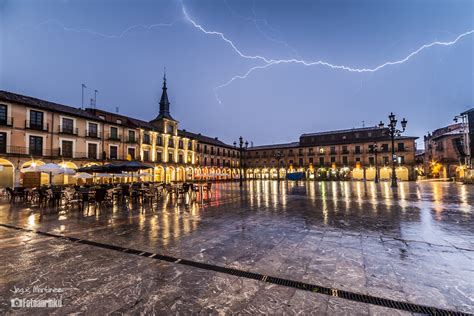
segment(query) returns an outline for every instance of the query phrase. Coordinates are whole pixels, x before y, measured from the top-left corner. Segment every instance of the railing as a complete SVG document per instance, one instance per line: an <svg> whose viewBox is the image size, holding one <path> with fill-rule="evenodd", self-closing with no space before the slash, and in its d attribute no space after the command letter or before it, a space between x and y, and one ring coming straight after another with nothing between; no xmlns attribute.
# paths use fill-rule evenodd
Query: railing
<svg viewBox="0 0 474 316"><path fill-rule="evenodd" d="M342 154L346 155L349 154L349 150L345 149L347 150L342 150Z"/></svg>
<svg viewBox="0 0 474 316"><path fill-rule="evenodd" d="M74 135L78 135L78 128L69 127L69 126L60 125L58 126L59 130L59 133L66 134Z"/></svg>
<svg viewBox="0 0 474 316"><path fill-rule="evenodd" d="M0 147L0 153L2 154L19 155L31 156L35 156L40 157L38 156L49 157L55 157L59 155L59 153L58 149L43 149L45 148L40 149L18 146L3 146L5 147Z"/></svg>
<svg viewBox="0 0 474 316"><path fill-rule="evenodd" d="M48 131L49 129L49 124L47 123L40 123L32 122L29 120L25 120L25 127L26 129L30 129L42 131Z"/></svg>
<svg viewBox="0 0 474 316"><path fill-rule="evenodd" d="M138 143L138 141L137 137L133 137L127 136L125 138L125 142L128 143Z"/></svg>
<svg viewBox="0 0 474 316"><path fill-rule="evenodd" d="M121 135L117 134L113 134L109 133L107 137L108 140L119 141L121 140Z"/></svg>
<svg viewBox="0 0 474 316"><path fill-rule="evenodd" d="M95 138L100 139L101 137L101 133L99 131L95 130L86 130L86 137Z"/></svg>
<svg viewBox="0 0 474 316"><path fill-rule="evenodd" d="M0 119L0 125L3 126L13 126L13 118L11 117L3 117L1 118Z"/></svg>

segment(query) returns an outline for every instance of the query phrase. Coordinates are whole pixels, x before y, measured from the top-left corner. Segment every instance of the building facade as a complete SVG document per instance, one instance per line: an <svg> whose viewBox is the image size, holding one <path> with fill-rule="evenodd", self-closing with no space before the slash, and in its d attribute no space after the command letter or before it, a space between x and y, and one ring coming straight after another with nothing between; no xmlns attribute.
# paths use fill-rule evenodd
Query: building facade
<svg viewBox="0 0 474 316"><path fill-rule="evenodd" d="M217 139L179 129L179 123L170 115L170 104L167 94L166 78L164 78L159 114L156 118L148 122L93 108L79 109L5 91L0 91L0 186L24 185L31 186L49 183L72 183L76 181L72 176L57 175L49 179L50 175L37 172L26 172L28 167L52 162L71 168L107 163L115 161L134 160L141 161L153 167L146 172L152 175L144 178L147 181L181 181L214 179L223 180L237 178L239 174L239 151Z"/></svg>
<svg viewBox="0 0 474 316"><path fill-rule="evenodd" d="M424 136L425 151L424 154L424 169L428 177L433 178L460 178L464 177L464 173L469 164L469 147L466 141L466 129L464 123L456 123L436 130Z"/></svg>
<svg viewBox="0 0 474 316"><path fill-rule="evenodd" d="M289 172L305 172L307 179L324 180L349 179L360 180L373 180L377 172L381 180L387 180L391 178L392 148L391 141L387 134L387 128L373 127L361 128L306 134L300 136L299 142L265 146L258 146L247 149L245 153L244 167L246 171L247 178L282 179ZM396 176L402 180L415 180L415 167L416 137L408 137L402 136L395 139L395 153L397 157Z"/></svg>

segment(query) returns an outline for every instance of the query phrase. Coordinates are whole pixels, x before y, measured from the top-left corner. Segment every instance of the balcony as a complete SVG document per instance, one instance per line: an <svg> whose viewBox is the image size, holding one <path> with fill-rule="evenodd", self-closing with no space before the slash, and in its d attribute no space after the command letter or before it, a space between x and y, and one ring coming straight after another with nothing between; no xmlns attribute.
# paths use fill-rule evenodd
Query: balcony
<svg viewBox="0 0 474 316"><path fill-rule="evenodd" d="M40 149L18 146L2 146L4 147L0 147L0 154L7 154L12 155L19 156L26 155L24 156L46 157L57 157L59 153L60 152L56 149L50 149L38 148Z"/></svg>
<svg viewBox="0 0 474 316"><path fill-rule="evenodd" d="M61 150L61 148L58 148L57 151L57 156L65 158L72 158L89 159L88 154L84 152L79 152L67 150ZM93 155L95 153L88 153L92 155L90 156L95 158L93 159L97 159L94 157L97 157L97 154Z"/></svg>
<svg viewBox="0 0 474 316"><path fill-rule="evenodd" d="M29 120L25 120L25 128L34 130L43 131L47 132L49 129L49 124L47 123L37 122L33 122Z"/></svg>
<svg viewBox="0 0 474 316"><path fill-rule="evenodd" d="M101 133L96 130L86 130L86 137L94 138L99 139L101 138Z"/></svg>
<svg viewBox="0 0 474 316"><path fill-rule="evenodd" d="M3 117L1 118L0 119L0 125L3 126L13 126L13 118L11 117Z"/></svg>
<svg viewBox="0 0 474 316"><path fill-rule="evenodd" d="M107 139L111 141L121 141L121 135L117 134L110 133L107 135Z"/></svg>
<svg viewBox="0 0 474 316"><path fill-rule="evenodd" d="M150 145L151 143L150 139L149 138L147 139L144 138L142 143L146 145Z"/></svg>
<svg viewBox="0 0 474 316"><path fill-rule="evenodd" d="M134 144L138 143L138 138L134 136L135 137L132 137L129 135L125 137L125 141L126 143L130 143Z"/></svg>
<svg viewBox="0 0 474 316"><path fill-rule="evenodd" d="M59 125L58 127L59 133L63 134L76 135L77 137L78 133L78 128L76 128L68 126Z"/></svg>
<svg viewBox="0 0 474 316"><path fill-rule="evenodd" d="M345 149L345 151L343 148L342 153L344 155L348 155L349 154L349 150Z"/></svg>

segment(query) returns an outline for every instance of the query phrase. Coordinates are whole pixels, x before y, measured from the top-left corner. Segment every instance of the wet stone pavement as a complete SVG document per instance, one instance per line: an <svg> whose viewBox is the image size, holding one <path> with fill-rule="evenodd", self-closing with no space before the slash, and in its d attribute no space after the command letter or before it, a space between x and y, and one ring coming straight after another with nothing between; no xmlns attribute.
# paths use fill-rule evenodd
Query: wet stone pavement
<svg viewBox="0 0 474 316"><path fill-rule="evenodd" d="M388 183L334 182L282 183L267 181L249 181L241 191L236 183L221 183L214 186L211 199L202 204L170 199L150 204L118 204L108 207L81 209L75 206L43 209L29 205L13 205L3 202L0 209L0 314L65 314L69 313L180 314L200 313L207 314L310 314L407 315L411 312L356 301L338 297L337 291L345 291L465 313L474 313L474 187L450 183L403 183L393 192ZM185 260L241 270L335 289L331 295L312 292L182 264ZM57 308L11 308L11 299L38 299L60 298L62 306ZM173 262L125 252L124 247L184 260ZM101 246L61 239L57 235L98 242ZM59 289L61 293L37 293L45 289ZM120 246L119 250L107 249L102 245ZM26 228L33 231L19 230L12 227ZM53 235L37 234L39 230Z"/></svg>

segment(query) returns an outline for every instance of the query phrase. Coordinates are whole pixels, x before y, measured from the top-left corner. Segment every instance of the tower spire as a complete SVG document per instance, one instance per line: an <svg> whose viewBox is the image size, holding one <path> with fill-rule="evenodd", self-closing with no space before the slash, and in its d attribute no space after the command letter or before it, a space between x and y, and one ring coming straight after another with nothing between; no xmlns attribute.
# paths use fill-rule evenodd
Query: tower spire
<svg viewBox="0 0 474 316"><path fill-rule="evenodd" d="M157 120L163 118L174 120L171 116L170 113L170 104L167 93L166 74L166 66L164 69L163 79L162 92L161 98L159 104L160 105L159 110L159 114L155 120Z"/></svg>

